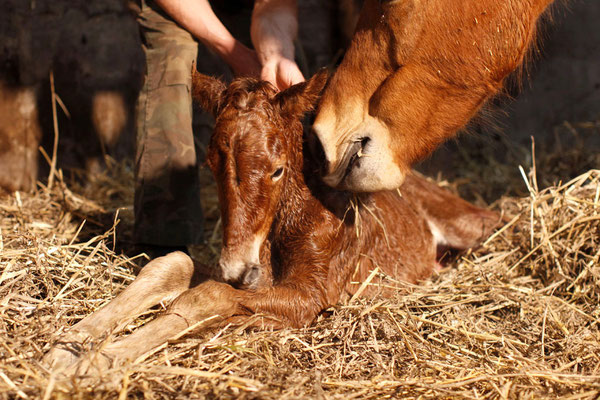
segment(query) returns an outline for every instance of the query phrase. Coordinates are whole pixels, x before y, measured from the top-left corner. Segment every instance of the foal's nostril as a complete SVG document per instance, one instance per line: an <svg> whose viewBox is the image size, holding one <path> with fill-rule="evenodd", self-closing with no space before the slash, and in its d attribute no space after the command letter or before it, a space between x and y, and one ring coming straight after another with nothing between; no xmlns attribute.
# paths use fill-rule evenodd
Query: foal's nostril
<svg viewBox="0 0 600 400"><path fill-rule="evenodd" d="M245 285L249 285L258 280L260 273L259 267L255 265L251 265L246 271L243 278L243 284Z"/></svg>
<svg viewBox="0 0 600 400"><path fill-rule="evenodd" d="M244 288L251 289L257 289L260 285L263 279L263 271L261 266L257 264L248 264L244 273L241 280L241 284Z"/></svg>

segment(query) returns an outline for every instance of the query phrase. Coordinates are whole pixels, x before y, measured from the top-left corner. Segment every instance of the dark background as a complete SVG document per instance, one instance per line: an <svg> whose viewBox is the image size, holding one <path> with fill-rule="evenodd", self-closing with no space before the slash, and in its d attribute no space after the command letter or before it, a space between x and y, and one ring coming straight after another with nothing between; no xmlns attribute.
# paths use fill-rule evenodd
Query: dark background
<svg viewBox="0 0 600 400"><path fill-rule="evenodd" d="M120 159L132 155L134 131L133 120L134 106L145 66L138 29L135 21L136 3L118 0L2 0L0 8L0 79L6 87L28 87L36 93L43 143L50 151L53 134L48 76L52 69L55 77L56 91L70 113L70 119L59 109L60 144L58 160L63 168L85 168L87 159L103 154L97 129L91 118L93 97L99 92L110 91L118 94L124 99L126 123L119 131L119 140L108 147L107 152ZM453 178L467 176L472 179L490 180L481 174L468 174L465 170L484 169L497 162L516 170L515 163L531 161L524 149L530 149L530 136L535 136L537 152L578 147L599 150L600 90L600 4L597 0L574 0L555 4L551 16L541 25L539 45L525 71L522 83L509 85L505 95L494 101L457 141L451 141L421 167L427 172ZM355 0L299 0L299 44L297 53L301 67L308 75L323 65L334 65L343 54L358 6ZM212 1L217 13L236 36L247 42L252 1ZM230 78L231 74L219 59L201 46L198 62L199 71ZM198 115L196 125L200 144L206 140L211 124L210 118ZM484 197L502 195L502 176L497 176L489 191ZM42 177L47 163L40 162ZM9 126L11 121L0 121L0 126ZM589 168L578 164L574 169Z"/></svg>

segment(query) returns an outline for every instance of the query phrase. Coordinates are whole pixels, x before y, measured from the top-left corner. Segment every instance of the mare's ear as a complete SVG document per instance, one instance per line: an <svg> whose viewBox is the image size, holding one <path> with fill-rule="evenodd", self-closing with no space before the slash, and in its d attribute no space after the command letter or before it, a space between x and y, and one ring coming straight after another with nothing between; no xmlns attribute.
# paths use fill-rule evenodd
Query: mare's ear
<svg viewBox="0 0 600 400"><path fill-rule="evenodd" d="M195 102L199 104L201 108L210 113L215 117L217 116L221 102L223 93L227 86L219 79L202 74L198 72L194 68L192 72L192 96Z"/></svg>
<svg viewBox="0 0 600 400"><path fill-rule="evenodd" d="M328 76L328 72L325 68L321 68L315 75L305 82L299 83L277 94L274 99L275 104L278 104L283 114L295 118L299 118L305 113L313 109L316 104L327 81Z"/></svg>

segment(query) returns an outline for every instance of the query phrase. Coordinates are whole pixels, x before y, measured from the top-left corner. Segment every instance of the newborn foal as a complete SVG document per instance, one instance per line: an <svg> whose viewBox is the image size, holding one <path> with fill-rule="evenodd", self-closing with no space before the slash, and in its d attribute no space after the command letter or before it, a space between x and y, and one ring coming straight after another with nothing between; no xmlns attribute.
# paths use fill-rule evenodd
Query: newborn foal
<svg viewBox="0 0 600 400"><path fill-rule="evenodd" d="M198 74L194 74L194 98L217 118L208 153L208 163L217 181L223 226L223 248L219 262L224 282L201 277L202 269L183 253L177 252L154 260L144 267L134 282L110 303L72 327L45 357L47 362L74 373L84 373L92 362L87 356L78 361L84 340L98 337L111 328L120 329L138 313L160 302L175 299L166 312L128 336L105 346L93 362L105 369L115 360L133 359L161 344L193 324L206 320L203 326L245 322L254 314L262 315L254 325L277 327L300 327L311 323L321 310L339 302L343 293L354 294L375 268L393 280L378 286L382 279L378 275L362 294L393 293L393 283L398 281L413 282L427 278L436 266L436 245L463 249L474 246L489 233L499 219L495 213L477 208L415 175L409 175L400 191L356 195L333 190L320 182L315 165L303 151L303 131L300 119L315 103L327 77L321 73L279 94L267 83L251 79L238 79L227 88L219 80Z"/></svg>

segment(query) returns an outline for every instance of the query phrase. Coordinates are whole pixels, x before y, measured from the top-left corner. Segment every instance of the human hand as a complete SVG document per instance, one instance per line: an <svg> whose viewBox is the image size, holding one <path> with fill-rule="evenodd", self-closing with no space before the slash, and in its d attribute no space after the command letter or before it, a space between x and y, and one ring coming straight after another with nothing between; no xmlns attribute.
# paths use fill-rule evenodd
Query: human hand
<svg viewBox="0 0 600 400"><path fill-rule="evenodd" d="M248 76L259 77L261 74L261 64L255 51L243 45L243 44L236 40L232 49L229 53L221 55L232 69L236 76Z"/></svg>
<svg viewBox="0 0 600 400"><path fill-rule="evenodd" d="M282 57L269 60L266 61L262 67L262 70L260 74L261 79L271 82L278 90L284 90L295 84L305 80L296 63L289 59Z"/></svg>

